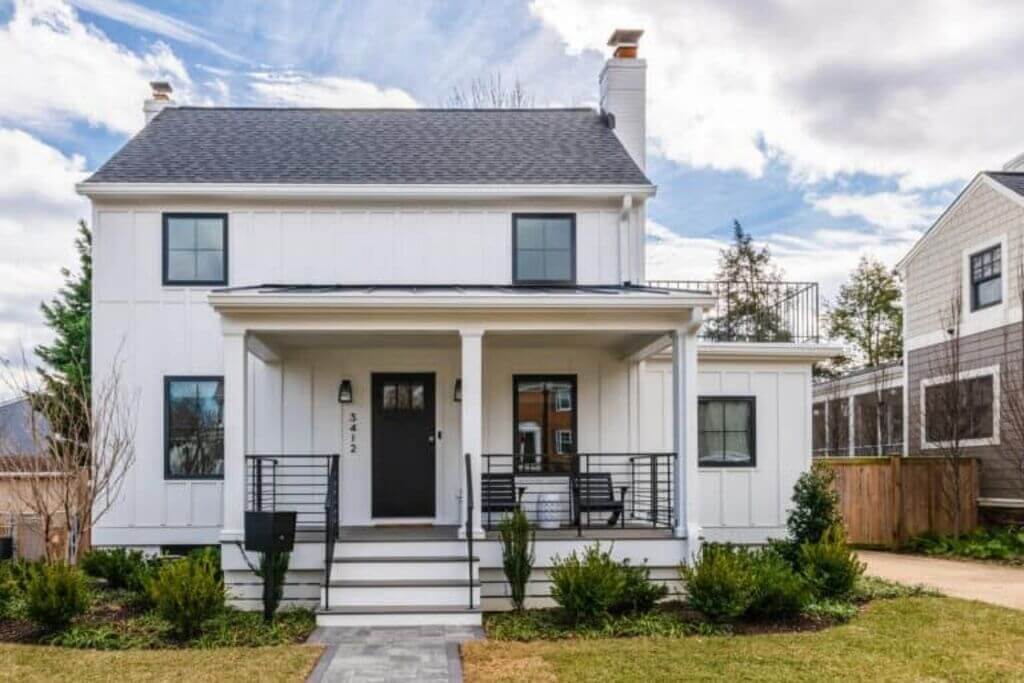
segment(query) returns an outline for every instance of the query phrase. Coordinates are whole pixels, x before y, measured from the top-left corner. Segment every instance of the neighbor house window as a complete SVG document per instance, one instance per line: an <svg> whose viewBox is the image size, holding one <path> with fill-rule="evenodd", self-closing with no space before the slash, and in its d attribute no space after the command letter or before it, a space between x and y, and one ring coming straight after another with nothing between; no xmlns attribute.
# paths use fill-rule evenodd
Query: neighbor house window
<svg viewBox="0 0 1024 683"><path fill-rule="evenodd" d="M223 409L224 395L223 379L219 377L167 377L165 381L165 474L167 478L199 479L223 477L224 447Z"/></svg>
<svg viewBox="0 0 1024 683"><path fill-rule="evenodd" d="M538 472L568 472L572 470L572 459L576 449L577 416L576 411L576 377L572 375L516 375L514 379L514 409L516 467L517 471Z"/></svg>
<svg viewBox="0 0 1024 683"><path fill-rule="evenodd" d="M992 375L961 379L958 383L946 382L925 387L925 426L926 440L930 443L938 443L974 439L986 439L994 437L994 379Z"/></svg>
<svg viewBox="0 0 1024 683"><path fill-rule="evenodd" d="M1001 247L997 245L972 255L970 259L971 294L971 311L977 310L1002 303L1001 252Z"/></svg>
<svg viewBox="0 0 1024 683"><path fill-rule="evenodd" d="M514 214L513 219L513 280L518 283L574 283L576 275L575 268L575 216L571 214L553 215L527 214Z"/></svg>
<svg viewBox="0 0 1024 683"><path fill-rule="evenodd" d="M755 399L751 397L711 397L698 399L698 464L702 466L753 466L756 460L755 447Z"/></svg>
<svg viewBox="0 0 1024 683"><path fill-rule="evenodd" d="M165 214L163 218L163 281L165 285L227 285L227 214Z"/></svg>

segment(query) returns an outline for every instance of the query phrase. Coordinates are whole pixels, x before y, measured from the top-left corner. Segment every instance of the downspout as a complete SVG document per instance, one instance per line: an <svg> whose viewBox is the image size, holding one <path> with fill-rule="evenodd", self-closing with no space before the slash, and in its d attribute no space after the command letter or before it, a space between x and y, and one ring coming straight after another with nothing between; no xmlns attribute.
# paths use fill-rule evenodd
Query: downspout
<svg viewBox="0 0 1024 683"><path fill-rule="evenodd" d="M630 220L633 207L633 199L631 195L624 195L622 199L622 207L619 219L619 279L620 283L625 284L632 281L630 263Z"/></svg>

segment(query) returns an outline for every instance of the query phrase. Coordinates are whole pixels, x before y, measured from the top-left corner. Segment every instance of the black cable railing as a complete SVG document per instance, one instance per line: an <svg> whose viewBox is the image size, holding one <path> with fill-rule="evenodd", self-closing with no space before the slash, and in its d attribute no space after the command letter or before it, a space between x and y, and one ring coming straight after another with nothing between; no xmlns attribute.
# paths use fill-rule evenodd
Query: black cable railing
<svg viewBox="0 0 1024 683"><path fill-rule="evenodd" d="M819 342L819 299L818 284L810 282L759 281L651 280L645 284L652 287L709 292L717 298L714 307L707 316L699 334L706 341L733 341L815 343Z"/></svg>
<svg viewBox="0 0 1024 683"><path fill-rule="evenodd" d="M465 524L465 531L467 542L467 558L469 594L469 609L473 609L474 605L473 594L474 587L473 564L474 560L473 553L473 531L474 499L472 467L470 454L466 452L465 457L466 489L466 508L467 512Z"/></svg>
<svg viewBox="0 0 1024 683"><path fill-rule="evenodd" d="M675 453L572 453L568 454L483 454L482 459L480 509L485 529L495 529L504 515L518 507L524 511L535 526L541 529L575 529L580 536L584 529L613 528L672 528L675 520L674 486L676 459Z"/></svg>
<svg viewBox="0 0 1024 683"><path fill-rule="evenodd" d="M340 478L340 459L338 454L275 454L271 455L249 455L245 456L246 509L250 511L296 511L296 531L323 532L325 541L324 573L325 605L329 604L328 595L335 543L339 536Z"/></svg>

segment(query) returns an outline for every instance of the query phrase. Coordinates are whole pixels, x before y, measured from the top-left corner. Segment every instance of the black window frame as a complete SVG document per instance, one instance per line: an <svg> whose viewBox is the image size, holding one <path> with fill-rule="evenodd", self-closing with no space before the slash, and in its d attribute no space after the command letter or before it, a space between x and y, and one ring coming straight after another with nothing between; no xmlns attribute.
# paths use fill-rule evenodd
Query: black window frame
<svg viewBox="0 0 1024 683"><path fill-rule="evenodd" d="M1002 243L991 246L971 254L968 260L970 287L971 311L973 312L986 309L1003 303L1002 278ZM1000 292L998 300L982 305L978 305L978 290L979 286L997 279L1000 280ZM975 260L983 257L991 252L997 252L992 262L998 265L998 272L975 279Z"/></svg>
<svg viewBox="0 0 1024 683"><path fill-rule="evenodd" d="M705 396L698 396L698 468L746 468L750 469L757 467L757 446L756 433L757 429L756 410L756 396L750 395L709 395ZM726 462L702 463L699 457L699 442L702 432L699 423L699 414L700 406L712 402L724 402L727 401L740 401L748 403L750 407L747 433L751 454L749 463L730 463Z"/></svg>
<svg viewBox="0 0 1024 683"><path fill-rule="evenodd" d="M513 469L517 473L532 476L566 476L567 472L553 472L541 470L530 470L522 471L518 448L519 426L519 417L518 388L521 383L538 382L561 382L571 384L571 392L573 405L571 425L574 451L566 454L545 453L543 447L546 440L546 424L542 425L540 451L536 455L540 457L555 455L578 455L579 451L578 413L578 376L574 374L542 374L513 374L512 389L513 413L512 436Z"/></svg>
<svg viewBox="0 0 1024 683"><path fill-rule="evenodd" d="M229 234L228 226L229 220L227 213L172 212L174 213L162 213L162 286L189 287L225 286L228 284L229 250L228 238ZM221 219L223 223L222 231L223 259L223 277L218 280L173 280L169 278L169 222L174 219Z"/></svg>
<svg viewBox="0 0 1024 683"><path fill-rule="evenodd" d="M995 439L997 430L997 402L996 398L997 384L995 374L990 373L969 377L964 377L960 379L963 395L967 397L966 416L969 422L968 427L968 433L960 436L958 441L990 441ZM933 429L935 423L929 423L929 391L941 391L943 387L952 386L953 381L939 381L924 386L921 399L924 409L924 443L934 445L952 442L952 434L936 433ZM992 402L987 409L990 420L987 431L988 435L971 435L978 424L976 420L980 411L972 399L975 394L974 384L986 380L992 384L988 392ZM938 409L942 410L941 403ZM937 400L942 401L940 396Z"/></svg>
<svg viewBox="0 0 1024 683"><path fill-rule="evenodd" d="M199 382L220 381L223 393L225 380L223 375L169 375L164 377L163 407L164 419L164 479L170 481L219 481L224 479L223 468L221 474L203 475L185 475L172 473L170 465L170 433L171 429L170 418L170 392L171 384L175 382ZM222 414L225 406L222 403ZM224 458L226 463L226 452Z"/></svg>
<svg viewBox="0 0 1024 683"><path fill-rule="evenodd" d="M575 213L512 213L512 278L514 285L575 285L577 281L577 217ZM518 279L518 222L520 218L547 219L561 219L568 218L570 222L570 267L571 271L570 278L565 280L541 279Z"/></svg>

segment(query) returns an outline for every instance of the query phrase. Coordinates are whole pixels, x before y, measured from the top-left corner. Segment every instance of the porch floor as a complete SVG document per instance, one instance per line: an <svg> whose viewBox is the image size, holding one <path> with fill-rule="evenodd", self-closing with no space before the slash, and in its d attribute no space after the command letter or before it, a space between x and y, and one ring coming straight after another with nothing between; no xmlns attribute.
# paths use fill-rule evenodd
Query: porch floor
<svg viewBox="0 0 1024 683"><path fill-rule="evenodd" d="M396 525L394 526L340 526L338 542L393 542L434 540L441 541L458 539L459 527L454 525ZM654 539L667 539L673 536L671 529L634 526L625 528L617 527L600 527L584 528L580 536L576 528L570 527L555 529L536 529L536 540L569 540L577 538L601 540ZM304 527L296 531L296 543L323 543L323 528ZM499 538L497 530L486 530L486 540L495 541Z"/></svg>

